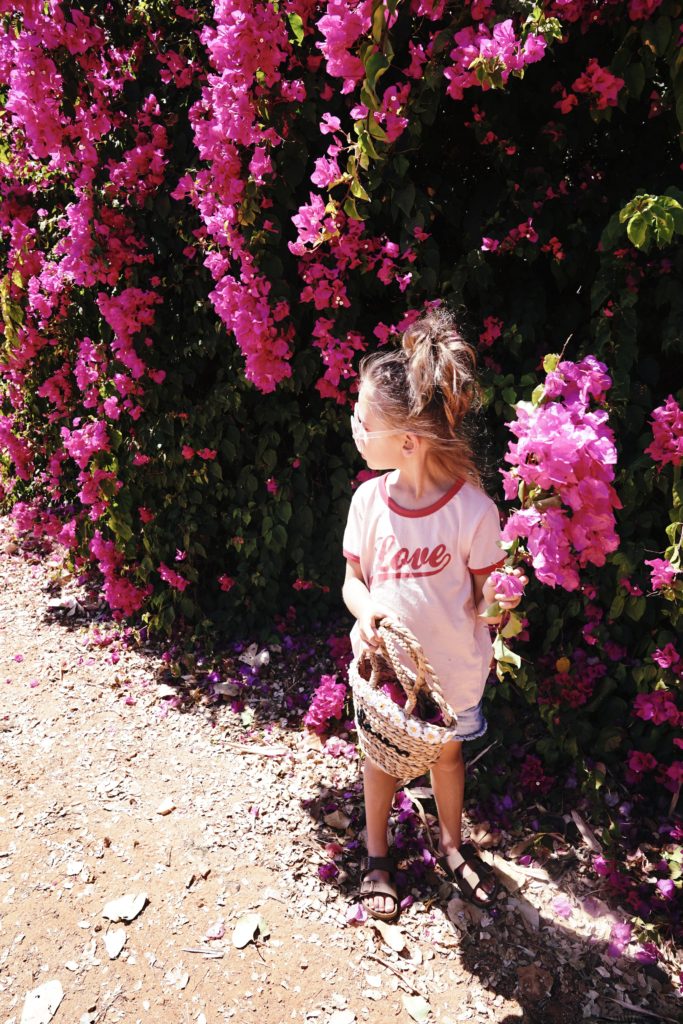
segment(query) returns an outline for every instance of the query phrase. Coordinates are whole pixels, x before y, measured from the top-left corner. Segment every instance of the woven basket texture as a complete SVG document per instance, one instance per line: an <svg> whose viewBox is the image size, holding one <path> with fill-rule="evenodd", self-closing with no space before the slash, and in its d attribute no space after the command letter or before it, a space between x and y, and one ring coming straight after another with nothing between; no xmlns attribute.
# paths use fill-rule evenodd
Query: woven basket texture
<svg viewBox="0 0 683 1024"><path fill-rule="evenodd" d="M411 780L426 772L439 758L443 744L455 738L457 715L445 699L438 679L419 642L409 629L385 618L377 625L380 642L377 650L365 650L350 665L349 676L353 694L359 743L364 754L386 773L400 780ZM440 711L444 724L440 725L423 721L415 712L426 702ZM406 695L405 707L399 707L381 688L388 682L398 683ZM401 649L407 653L415 667L414 672L401 659Z"/></svg>

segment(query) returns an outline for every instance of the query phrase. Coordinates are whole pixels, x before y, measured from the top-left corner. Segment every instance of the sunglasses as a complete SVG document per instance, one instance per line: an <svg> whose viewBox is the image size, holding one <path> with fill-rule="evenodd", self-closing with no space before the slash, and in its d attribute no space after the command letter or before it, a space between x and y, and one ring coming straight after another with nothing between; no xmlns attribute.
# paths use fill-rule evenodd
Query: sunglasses
<svg viewBox="0 0 683 1024"><path fill-rule="evenodd" d="M394 429L375 431L367 431L360 419L358 406L356 404L353 414L350 418L352 435L356 445L365 445L367 441L378 437L395 435L405 432L402 430Z"/></svg>

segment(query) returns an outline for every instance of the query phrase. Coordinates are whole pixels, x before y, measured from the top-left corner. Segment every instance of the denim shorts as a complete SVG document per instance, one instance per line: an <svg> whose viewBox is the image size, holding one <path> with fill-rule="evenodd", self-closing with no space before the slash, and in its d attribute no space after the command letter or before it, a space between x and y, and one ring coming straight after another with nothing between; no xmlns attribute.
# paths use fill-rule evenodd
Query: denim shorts
<svg viewBox="0 0 683 1024"><path fill-rule="evenodd" d="M487 730L487 723L482 710L482 703L481 701L475 706L457 713L457 735L453 738L462 742L476 739L482 736Z"/></svg>

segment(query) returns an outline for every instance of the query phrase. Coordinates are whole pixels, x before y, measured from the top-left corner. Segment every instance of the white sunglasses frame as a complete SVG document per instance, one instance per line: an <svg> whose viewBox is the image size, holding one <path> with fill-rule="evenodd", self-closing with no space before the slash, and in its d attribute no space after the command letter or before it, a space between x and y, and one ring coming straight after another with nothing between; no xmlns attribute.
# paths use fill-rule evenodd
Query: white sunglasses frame
<svg viewBox="0 0 683 1024"><path fill-rule="evenodd" d="M395 429L375 431L368 431L363 426L357 414L357 406L355 406L354 411L350 418L352 435L357 444L364 444L370 440L378 437L396 435L406 432L400 429Z"/></svg>

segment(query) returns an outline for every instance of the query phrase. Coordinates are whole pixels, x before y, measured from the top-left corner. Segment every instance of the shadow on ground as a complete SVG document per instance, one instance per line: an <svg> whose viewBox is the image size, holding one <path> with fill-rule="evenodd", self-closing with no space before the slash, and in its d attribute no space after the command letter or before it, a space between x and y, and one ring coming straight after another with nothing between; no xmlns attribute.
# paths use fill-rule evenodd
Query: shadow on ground
<svg viewBox="0 0 683 1024"><path fill-rule="evenodd" d="M495 908L486 913L463 900L453 885L428 861L437 841L435 806L425 786L418 785L426 778L397 793L390 824L393 854L397 864L397 881L402 905L416 904L420 913L404 912L397 923L411 937L442 951L455 948L458 970L465 976L465 988L457 991L466 998L472 979L486 994L485 1002L490 1005L497 995L519 1004L520 1013L494 1018L498 1024L578 1024L582 1022L618 1021L622 1024L649 1021L662 1024L679 1021L680 1004L663 969L647 966L630 957L614 958L606 954L605 923L595 919L595 934L590 934L590 921L577 908L586 893L586 881L569 871L543 884L531 873L521 880L510 860L511 875L499 874L501 889ZM343 894L352 908L357 898L361 858L364 853L362 792L360 782L353 789L337 790L323 789L317 798L304 802L321 848L333 854L336 845L340 852L330 860L339 873L327 881ZM577 925L559 919L551 904L559 898L573 903ZM400 958L409 961L410 940ZM433 908L439 909L435 937ZM415 803L405 793L421 794ZM342 839L339 829L349 819ZM603 915L614 912L602 904ZM529 897L525 894L528 884L534 890ZM495 857L505 858L499 849Z"/></svg>

